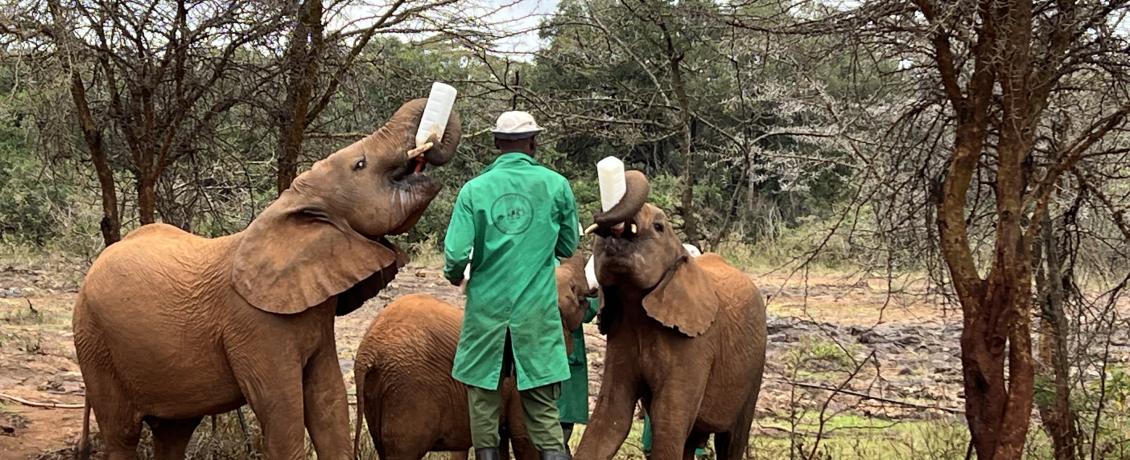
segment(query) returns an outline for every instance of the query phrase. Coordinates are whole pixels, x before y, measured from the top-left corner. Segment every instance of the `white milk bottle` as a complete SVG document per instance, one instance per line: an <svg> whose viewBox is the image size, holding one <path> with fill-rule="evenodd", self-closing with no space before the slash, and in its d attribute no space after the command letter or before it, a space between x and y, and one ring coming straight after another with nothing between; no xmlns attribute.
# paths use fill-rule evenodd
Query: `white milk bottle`
<svg viewBox="0 0 1130 460"><path fill-rule="evenodd" d="M417 148L426 142L430 134L435 133L437 143L441 140L457 94L455 87L439 82L434 82L415 138Z"/></svg>
<svg viewBox="0 0 1130 460"><path fill-rule="evenodd" d="M602 211L607 212L613 207L622 199L626 192L624 165L622 161L615 157L610 156L600 160L597 164L598 180L601 199ZM614 228L618 229L622 228L622 224L617 224Z"/></svg>

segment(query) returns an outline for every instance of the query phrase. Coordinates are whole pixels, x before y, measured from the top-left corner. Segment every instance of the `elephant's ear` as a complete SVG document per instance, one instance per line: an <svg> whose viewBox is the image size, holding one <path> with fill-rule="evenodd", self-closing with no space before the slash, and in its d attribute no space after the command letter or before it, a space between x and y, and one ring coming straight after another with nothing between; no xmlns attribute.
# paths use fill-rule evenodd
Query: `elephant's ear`
<svg viewBox="0 0 1130 460"><path fill-rule="evenodd" d="M390 280L405 260L392 244L388 247L357 233L344 223L313 209L287 209L284 203L277 202L261 215L243 232L241 241L233 256L232 280L235 290L250 304L263 311L281 314L295 314L317 305L366 281L363 286L380 284L375 290L365 288L374 294ZM349 308L356 308L362 303L345 297Z"/></svg>
<svg viewBox="0 0 1130 460"><path fill-rule="evenodd" d="M708 275L696 261L684 257L681 263L677 263L673 271L667 273L655 288L643 300L643 307L648 315L666 326L671 327L690 337L696 337L706 332L714 321L719 307L720 301L715 291L714 284Z"/></svg>

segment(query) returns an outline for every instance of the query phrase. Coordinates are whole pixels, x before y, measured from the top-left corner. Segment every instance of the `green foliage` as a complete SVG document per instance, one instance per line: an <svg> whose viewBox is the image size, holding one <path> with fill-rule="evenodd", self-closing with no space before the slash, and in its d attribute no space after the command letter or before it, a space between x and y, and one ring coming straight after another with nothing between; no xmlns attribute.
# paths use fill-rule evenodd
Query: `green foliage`
<svg viewBox="0 0 1130 460"><path fill-rule="evenodd" d="M612 154L652 177L652 199L680 228L688 211L700 218L699 232L712 240L751 243L775 239L782 229L804 226L812 216L822 220L842 197L844 171L833 168L798 169L773 158L775 152L836 158L847 155L842 147L795 134L771 134L787 127L809 132L830 123L820 92L846 100L855 96L847 82L871 82L877 75L860 75L857 64L846 58L823 59L788 48L818 49L828 43L809 38L787 46L761 40L757 34L735 41L733 28L718 21L724 7L710 2L659 2L637 12L604 0L589 3L563 0L541 33L546 45L532 62L517 62L447 41L408 42L394 36L377 35L357 57L324 111L310 124L300 160L300 170L373 129L406 100L425 96L432 81L455 82L462 94L456 105L463 117L464 141L451 165L428 172L448 184L414 229L400 239L409 246L426 241L441 242L457 189L491 163L496 155L489 129L499 113L512 107L531 111L547 129L536 159L571 179L584 224L599 206L594 163ZM33 84L9 82L19 63L7 61L0 65L3 88L21 88L0 101L0 229L4 241L41 245L50 243L86 255L96 250L100 211L98 190L64 82L47 74ZM222 114L202 136L186 140L192 147L166 168L157 186L159 219L205 236L229 234L245 227L275 196L276 112L287 81L278 76L267 79ZM663 33L651 15L664 18L680 54L687 95L695 113L692 170L686 170L680 141ZM136 225L135 175L122 138L109 132L107 139L125 231ZM249 46L234 55L251 72L271 70L276 57ZM336 69L345 57L343 43L333 43L322 69ZM695 177L694 207L681 209L686 178ZM105 96L91 85L95 117L104 117ZM813 87L795 87L800 69L809 73ZM499 87L520 72L522 77L519 87ZM590 9L598 12L607 33L595 24ZM17 97L34 87L41 93L33 98ZM31 125L50 128L48 136Z"/></svg>
<svg viewBox="0 0 1130 460"><path fill-rule="evenodd" d="M860 346L854 342L842 346L836 342L817 336L802 336L799 345L789 350L788 361L814 364L821 367L838 370L849 370L856 364L855 356L859 354Z"/></svg>
<svg viewBox="0 0 1130 460"><path fill-rule="evenodd" d="M32 129L27 125L35 120L26 109L22 91L11 93L2 90L12 84L3 78L7 72L0 68L0 97L8 102L0 104L0 243L28 243L42 246L55 237L59 223L55 209L66 200L71 190L70 185L49 179L48 166L33 154L28 138Z"/></svg>
<svg viewBox="0 0 1130 460"><path fill-rule="evenodd" d="M825 420L820 446L816 449L815 459L857 458L898 460L905 459L964 459L969 436L961 420L956 418L945 418L937 420L923 420L901 421L849 414L839 414ZM802 418L799 423L792 425L787 420L763 419L755 423L763 429L750 437L752 459L808 458L816 432L820 431L819 419L813 413ZM796 439L788 439L793 432L801 435Z"/></svg>

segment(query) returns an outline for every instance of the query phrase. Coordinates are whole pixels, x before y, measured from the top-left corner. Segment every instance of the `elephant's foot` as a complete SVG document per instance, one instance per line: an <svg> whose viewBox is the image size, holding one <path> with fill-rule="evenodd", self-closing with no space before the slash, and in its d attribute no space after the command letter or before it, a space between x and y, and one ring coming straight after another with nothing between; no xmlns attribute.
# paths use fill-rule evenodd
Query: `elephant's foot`
<svg viewBox="0 0 1130 460"><path fill-rule="evenodd" d="M203 417L198 417L190 420L149 420L148 422L154 437L154 457L158 460L180 460L185 458L186 449L194 431Z"/></svg>

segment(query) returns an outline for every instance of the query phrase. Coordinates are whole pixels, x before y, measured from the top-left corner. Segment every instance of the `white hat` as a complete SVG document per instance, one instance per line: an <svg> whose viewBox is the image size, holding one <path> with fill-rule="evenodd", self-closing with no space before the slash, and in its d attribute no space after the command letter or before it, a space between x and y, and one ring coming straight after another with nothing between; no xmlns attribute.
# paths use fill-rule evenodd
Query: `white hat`
<svg viewBox="0 0 1130 460"><path fill-rule="evenodd" d="M543 130L537 124L534 119L529 113L522 111L509 111L501 114L497 120L495 128L492 131L497 138L509 140L514 140L528 138Z"/></svg>

